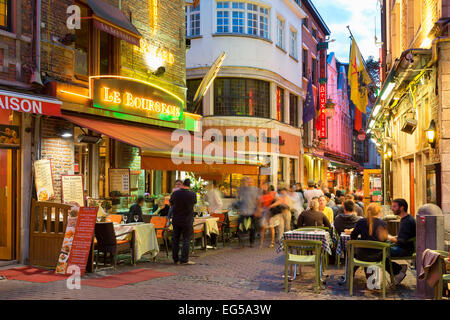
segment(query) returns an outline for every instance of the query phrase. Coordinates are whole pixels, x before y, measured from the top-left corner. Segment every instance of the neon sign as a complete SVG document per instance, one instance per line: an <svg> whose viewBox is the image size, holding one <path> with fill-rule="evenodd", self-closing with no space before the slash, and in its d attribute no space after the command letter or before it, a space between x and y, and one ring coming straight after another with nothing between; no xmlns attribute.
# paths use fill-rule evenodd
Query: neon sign
<svg viewBox="0 0 450 320"><path fill-rule="evenodd" d="M99 76L90 78L90 97L92 100L92 107L103 109L117 113L128 114L167 121L178 122L183 120L183 115L184 101L180 98L166 90L150 83L136 79L114 76Z"/></svg>
<svg viewBox="0 0 450 320"><path fill-rule="evenodd" d="M157 59L169 65L171 65L175 62L175 58L174 56L170 51L160 47L153 45L147 41L141 38L140 43L140 47L135 46L135 49L140 52L147 56L148 56L154 59ZM148 59L148 57L145 58Z"/></svg>

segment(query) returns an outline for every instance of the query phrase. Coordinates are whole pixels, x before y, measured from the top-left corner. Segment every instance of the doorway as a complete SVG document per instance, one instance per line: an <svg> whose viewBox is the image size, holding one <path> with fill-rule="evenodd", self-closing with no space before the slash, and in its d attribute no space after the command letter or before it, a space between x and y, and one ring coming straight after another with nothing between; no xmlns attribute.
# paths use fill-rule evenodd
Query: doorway
<svg viewBox="0 0 450 320"><path fill-rule="evenodd" d="M14 250L15 246L15 227L16 223L15 219L16 207L16 180L17 169L16 167L17 151L12 149L0 149L0 260L11 260L15 259L15 254Z"/></svg>

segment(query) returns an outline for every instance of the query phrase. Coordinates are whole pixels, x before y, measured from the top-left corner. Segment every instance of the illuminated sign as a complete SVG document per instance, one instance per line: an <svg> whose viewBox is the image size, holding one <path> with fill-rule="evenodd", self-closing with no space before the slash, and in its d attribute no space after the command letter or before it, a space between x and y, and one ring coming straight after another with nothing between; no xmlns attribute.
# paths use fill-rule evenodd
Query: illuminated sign
<svg viewBox="0 0 450 320"><path fill-rule="evenodd" d="M319 86L319 104L320 108L319 121L319 126L318 131L319 139L326 139L327 137L327 132L326 115L325 110L327 98L326 85L326 83L321 83Z"/></svg>
<svg viewBox="0 0 450 320"><path fill-rule="evenodd" d="M184 100L164 89L146 82L129 78L110 76L100 76L98 77L91 77L91 98L93 101L93 107L109 110L114 112L134 115L168 121L182 121L183 117Z"/></svg>
<svg viewBox="0 0 450 320"><path fill-rule="evenodd" d="M149 18L150 26L151 24L153 30L153 34L155 34L159 26L159 21L158 4L159 0L150 0L149 3Z"/></svg>
<svg viewBox="0 0 450 320"><path fill-rule="evenodd" d="M161 47L156 46L141 38L140 43L140 47L135 46L135 50L139 51L140 52L145 55L144 56L145 60L153 59L156 60L162 65L162 64L171 65L175 62L175 58L173 54L168 50Z"/></svg>

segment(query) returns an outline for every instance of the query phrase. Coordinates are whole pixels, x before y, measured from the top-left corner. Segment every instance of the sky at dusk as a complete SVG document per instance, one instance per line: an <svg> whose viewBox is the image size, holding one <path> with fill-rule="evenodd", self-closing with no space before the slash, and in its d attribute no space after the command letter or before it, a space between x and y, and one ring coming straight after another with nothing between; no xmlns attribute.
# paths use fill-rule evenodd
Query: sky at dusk
<svg viewBox="0 0 450 320"><path fill-rule="evenodd" d="M336 41L329 44L329 48L328 52L335 52L338 59L342 62L348 62L350 53L350 44L349 33L346 27L348 24L352 32L363 56L366 60L371 54L377 61L379 50L375 44L375 18L378 41L381 41L380 30L380 10L377 4L378 0L312 0L315 6L331 31L331 39L336 39Z"/></svg>

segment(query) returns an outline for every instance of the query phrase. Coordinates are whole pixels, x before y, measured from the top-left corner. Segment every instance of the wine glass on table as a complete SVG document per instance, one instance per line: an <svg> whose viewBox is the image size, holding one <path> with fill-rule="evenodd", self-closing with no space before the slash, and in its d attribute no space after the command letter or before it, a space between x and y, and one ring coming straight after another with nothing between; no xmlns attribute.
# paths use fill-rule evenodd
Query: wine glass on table
<svg viewBox="0 0 450 320"><path fill-rule="evenodd" d="M123 215L123 221L125 225L127 222L127 218L128 218L126 214Z"/></svg>
<svg viewBox="0 0 450 320"><path fill-rule="evenodd" d="M138 215L134 215L134 217L133 217L135 222L137 223L139 219L139 216Z"/></svg>

